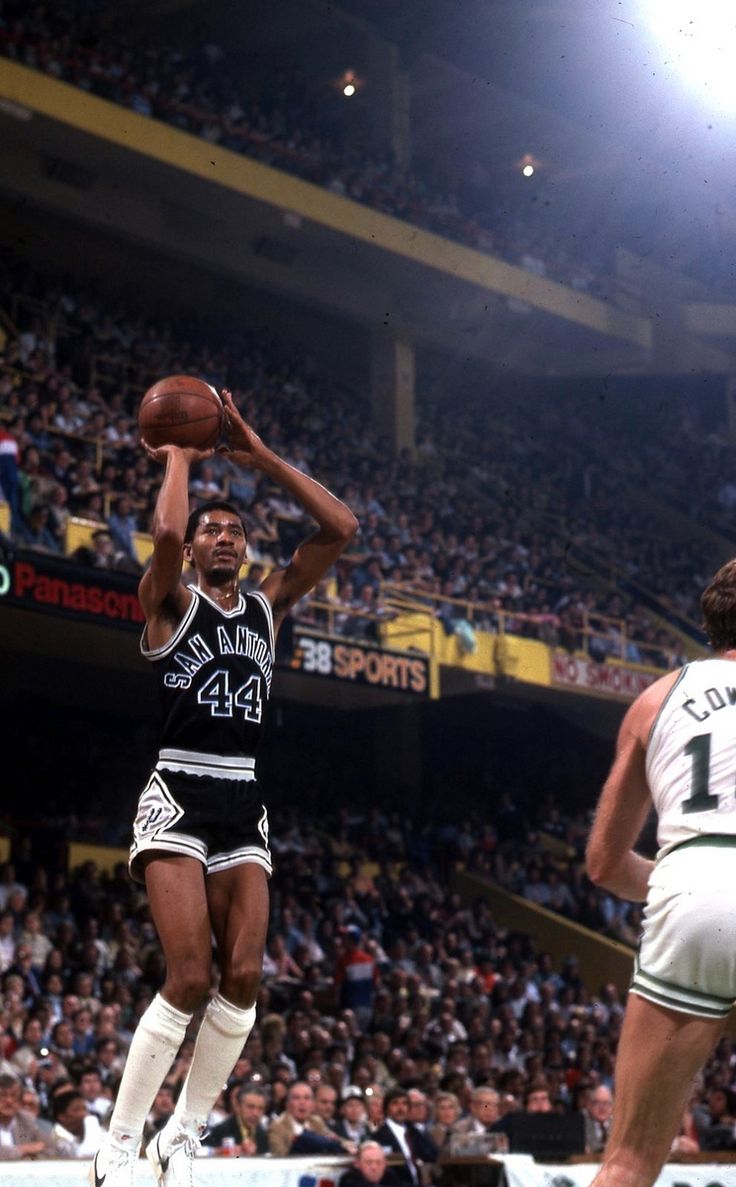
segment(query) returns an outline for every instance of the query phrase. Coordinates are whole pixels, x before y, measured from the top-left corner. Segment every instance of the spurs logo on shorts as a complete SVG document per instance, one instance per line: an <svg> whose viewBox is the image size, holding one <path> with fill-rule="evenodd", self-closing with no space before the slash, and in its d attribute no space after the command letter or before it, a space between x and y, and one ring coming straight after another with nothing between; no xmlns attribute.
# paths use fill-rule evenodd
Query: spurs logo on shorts
<svg viewBox="0 0 736 1187"><path fill-rule="evenodd" d="M133 827L135 840L139 841L165 828L169 828L183 816L183 810L175 801L158 773L154 771L139 801L138 811Z"/></svg>
<svg viewBox="0 0 736 1187"><path fill-rule="evenodd" d="M265 848L268 849L269 827L267 811L264 805L262 814L258 822L257 828L261 836L262 836Z"/></svg>

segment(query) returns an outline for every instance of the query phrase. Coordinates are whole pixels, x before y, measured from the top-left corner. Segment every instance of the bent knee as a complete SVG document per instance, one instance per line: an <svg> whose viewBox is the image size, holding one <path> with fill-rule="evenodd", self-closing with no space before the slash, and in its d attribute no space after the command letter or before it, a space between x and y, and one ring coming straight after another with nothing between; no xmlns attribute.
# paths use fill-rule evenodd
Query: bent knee
<svg viewBox="0 0 736 1187"><path fill-rule="evenodd" d="M223 996L234 1004L242 1008L249 1008L254 1005L259 991L261 976L261 966L243 965L229 968L223 975L221 989Z"/></svg>
<svg viewBox="0 0 736 1187"><path fill-rule="evenodd" d="M211 984L211 967L197 962L181 964L167 972L167 977L163 992L166 998L175 1006L185 1012L190 1013L197 1009L208 996Z"/></svg>

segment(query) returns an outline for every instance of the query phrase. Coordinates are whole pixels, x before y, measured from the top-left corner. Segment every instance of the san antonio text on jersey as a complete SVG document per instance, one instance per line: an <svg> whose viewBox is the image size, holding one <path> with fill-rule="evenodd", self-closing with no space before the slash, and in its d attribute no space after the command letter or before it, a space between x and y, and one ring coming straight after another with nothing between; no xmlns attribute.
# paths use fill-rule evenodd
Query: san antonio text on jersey
<svg viewBox="0 0 736 1187"><path fill-rule="evenodd" d="M272 609L267 599L259 590L240 597L237 607L225 611L197 587L191 587L192 601L172 639L161 648L147 649L145 630L141 642L141 651L154 665L158 676L164 721L161 739L161 758L165 751L190 752L196 769L196 757L251 758L255 756L263 730L274 662L274 635Z"/></svg>

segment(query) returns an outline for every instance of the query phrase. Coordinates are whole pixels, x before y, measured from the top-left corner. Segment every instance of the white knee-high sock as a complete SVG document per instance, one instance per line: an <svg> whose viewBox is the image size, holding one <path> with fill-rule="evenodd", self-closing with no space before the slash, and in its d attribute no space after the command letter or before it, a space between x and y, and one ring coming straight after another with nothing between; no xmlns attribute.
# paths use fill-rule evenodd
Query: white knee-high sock
<svg viewBox="0 0 736 1187"><path fill-rule="evenodd" d="M142 1134L145 1120L155 1097L183 1041L192 1015L180 1012L158 993L141 1017L130 1046L115 1106L110 1120L109 1131L116 1140L139 1141Z"/></svg>
<svg viewBox="0 0 736 1187"><path fill-rule="evenodd" d="M209 1113L239 1057L255 1021L256 1012L255 1007L244 1009L235 1006L217 993L208 1004L197 1038L191 1064L177 1104L173 1122L193 1133L200 1134L206 1126Z"/></svg>

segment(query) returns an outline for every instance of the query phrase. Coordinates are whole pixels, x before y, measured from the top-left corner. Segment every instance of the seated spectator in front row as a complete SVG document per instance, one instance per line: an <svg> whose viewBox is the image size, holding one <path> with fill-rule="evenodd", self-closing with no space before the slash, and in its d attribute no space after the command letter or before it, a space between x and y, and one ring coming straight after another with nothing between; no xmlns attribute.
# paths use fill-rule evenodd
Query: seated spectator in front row
<svg viewBox="0 0 736 1187"><path fill-rule="evenodd" d="M378 1184L382 1187L399 1187L400 1180L393 1168L388 1168L386 1156L380 1144L374 1140L367 1140L361 1144L353 1166L344 1173L340 1180L341 1187L367 1187Z"/></svg>
<svg viewBox="0 0 736 1187"><path fill-rule="evenodd" d="M9 1074L1 1074L0 1079L0 1160L34 1159L40 1157L54 1157L55 1153L53 1139L49 1132L31 1112L21 1108L21 1084L17 1078Z"/></svg>
<svg viewBox="0 0 736 1187"><path fill-rule="evenodd" d="M428 1134L436 1146L440 1155L451 1153L450 1141L453 1134L458 1132L457 1127L461 1113L460 1101L454 1093L444 1091L437 1094L434 1104L434 1119L428 1130ZM473 1118L468 1118L468 1124L472 1123ZM485 1132L485 1126L480 1126Z"/></svg>
<svg viewBox="0 0 736 1187"><path fill-rule="evenodd" d="M267 1128L263 1123L267 1105L266 1094L261 1088L246 1084L235 1091L232 1098L234 1114L212 1128L202 1141L203 1146L221 1149L226 1139L233 1139L235 1144L234 1151L239 1156L263 1155L269 1153L269 1137Z"/></svg>
<svg viewBox="0 0 736 1187"><path fill-rule="evenodd" d="M340 1116L335 1129L338 1135L359 1145L367 1139L370 1133L366 1100L362 1089L355 1085L349 1085L341 1094L339 1110Z"/></svg>
<svg viewBox="0 0 736 1187"><path fill-rule="evenodd" d="M457 1121L454 1126L455 1132L469 1134L484 1134L494 1129L501 1118L499 1092L490 1085L478 1085L472 1091L470 1105L470 1116Z"/></svg>
<svg viewBox="0 0 736 1187"><path fill-rule="evenodd" d="M613 1097L610 1089L602 1083L588 1090L584 1105L586 1153L603 1153L610 1131L613 1106Z"/></svg>
<svg viewBox="0 0 736 1187"><path fill-rule="evenodd" d="M117 547L111 533L105 528L99 528L92 533L91 546L81 545L72 553L70 559L76 563L98 569L120 572L139 573L142 569L136 560Z"/></svg>
<svg viewBox="0 0 736 1187"><path fill-rule="evenodd" d="M422 1181L422 1170L425 1165L435 1162L438 1154L437 1149L430 1137L408 1121L409 1105L408 1090L396 1087L387 1092L384 1099L385 1121L376 1130L374 1136L376 1141L381 1144L385 1152L402 1155L405 1163L395 1169L400 1182L414 1187Z"/></svg>
<svg viewBox="0 0 736 1187"><path fill-rule="evenodd" d="M52 1133L56 1144L56 1158L92 1159L102 1138L102 1129L98 1117L88 1111L84 1098L80 1092L71 1087L53 1096L52 1111L55 1123Z"/></svg>
<svg viewBox="0 0 736 1187"><path fill-rule="evenodd" d="M353 1154L357 1151L354 1144L332 1133L322 1118L314 1112L314 1094L309 1084L304 1081L297 1081L289 1087L285 1112L271 1123L268 1133L268 1142L271 1155L279 1157L302 1153L341 1154L347 1152Z"/></svg>

